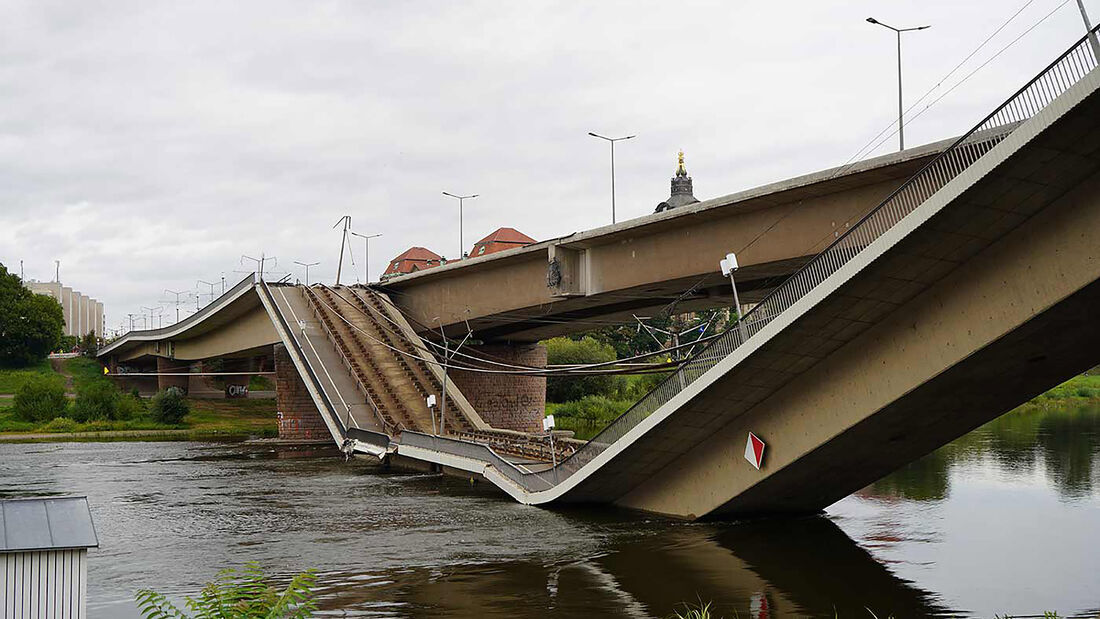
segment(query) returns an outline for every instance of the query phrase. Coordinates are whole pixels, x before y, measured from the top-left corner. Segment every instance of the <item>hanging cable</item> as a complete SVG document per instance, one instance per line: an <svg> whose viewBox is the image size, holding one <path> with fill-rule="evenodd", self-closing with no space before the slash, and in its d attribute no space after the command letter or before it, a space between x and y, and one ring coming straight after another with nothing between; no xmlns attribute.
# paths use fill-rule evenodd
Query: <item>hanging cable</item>
<svg viewBox="0 0 1100 619"><path fill-rule="evenodd" d="M424 357L403 351L375 337L352 323L348 319L318 296L315 295L315 300L346 324L352 329L380 345L403 356L445 368L478 373L514 375L569 375L574 374L576 370L563 370L542 368L535 371L525 371L493 370L482 368L458 366L441 362L437 359ZM656 352L633 356L623 359L579 366L588 369L608 367L625 362L648 358L655 355L673 351L697 345L699 340L691 343L665 349ZM721 336L710 336L705 340L709 341Z"/></svg>

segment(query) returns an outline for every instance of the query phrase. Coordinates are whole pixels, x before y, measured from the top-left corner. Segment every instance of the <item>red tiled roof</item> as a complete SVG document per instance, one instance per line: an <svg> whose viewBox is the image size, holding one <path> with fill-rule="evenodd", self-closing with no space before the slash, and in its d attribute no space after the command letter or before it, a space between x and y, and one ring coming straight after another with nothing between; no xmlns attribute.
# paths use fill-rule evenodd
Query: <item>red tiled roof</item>
<svg viewBox="0 0 1100 619"><path fill-rule="evenodd" d="M508 227L502 227L475 243L470 253L470 257L476 257L527 245L535 243L535 239L531 238L515 229Z"/></svg>
<svg viewBox="0 0 1100 619"><path fill-rule="evenodd" d="M501 227L484 238L476 242L475 245L493 242L511 243L524 245L537 242L536 240L524 234L513 228L507 227Z"/></svg>
<svg viewBox="0 0 1100 619"><path fill-rule="evenodd" d="M441 256L423 247L413 246L393 259L393 261L408 260L421 260L425 261L430 260L439 260Z"/></svg>
<svg viewBox="0 0 1100 619"><path fill-rule="evenodd" d="M423 247L412 247L390 261L382 275L382 279L398 275L406 274L440 265L443 257Z"/></svg>

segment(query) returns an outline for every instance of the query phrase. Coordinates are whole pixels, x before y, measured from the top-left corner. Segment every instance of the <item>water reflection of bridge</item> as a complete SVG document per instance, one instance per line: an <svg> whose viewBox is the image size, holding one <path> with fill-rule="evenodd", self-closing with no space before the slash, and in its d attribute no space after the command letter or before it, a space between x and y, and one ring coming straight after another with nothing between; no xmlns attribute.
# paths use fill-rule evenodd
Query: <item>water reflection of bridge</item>
<svg viewBox="0 0 1100 619"><path fill-rule="evenodd" d="M653 535L627 535L618 541L612 531L597 555L577 560L540 564L513 562L395 570L374 574L330 574L323 580L347 583L328 587L322 594L321 607L326 608L325 598L332 600L330 608L372 607L378 610L399 609L407 616L545 617L664 617L687 602L714 601L716 616L765 617L863 617L869 607L880 617L925 617L947 615L931 595L898 578L825 517L755 522L726 527L705 525L684 526L639 522L632 530L653 528Z"/></svg>

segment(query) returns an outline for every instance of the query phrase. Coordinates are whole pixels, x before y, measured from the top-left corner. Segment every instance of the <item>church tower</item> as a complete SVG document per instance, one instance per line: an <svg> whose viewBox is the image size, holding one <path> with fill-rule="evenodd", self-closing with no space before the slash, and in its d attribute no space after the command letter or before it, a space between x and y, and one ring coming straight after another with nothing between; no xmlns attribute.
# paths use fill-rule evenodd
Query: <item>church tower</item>
<svg viewBox="0 0 1100 619"><path fill-rule="evenodd" d="M675 175L671 180L671 194L668 200L657 205L655 212L661 212L681 206L687 205L699 202L693 195L692 179L687 172L684 161L684 154L681 150L678 154L678 166Z"/></svg>

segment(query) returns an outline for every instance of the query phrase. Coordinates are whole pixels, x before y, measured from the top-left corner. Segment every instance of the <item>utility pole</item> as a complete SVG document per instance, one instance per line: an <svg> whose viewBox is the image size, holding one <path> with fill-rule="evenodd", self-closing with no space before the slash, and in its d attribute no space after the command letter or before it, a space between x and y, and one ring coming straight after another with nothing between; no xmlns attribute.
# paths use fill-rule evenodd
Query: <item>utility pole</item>
<svg viewBox="0 0 1100 619"><path fill-rule="evenodd" d="M458 199L460 208L460 233L459 260L465 259L463 225L463 204L465 199L472 199L480 196L478 194L474 194L466 196L457 195L444 191L443 195Z"/></svg>
<svg viewBox="0 0 1100 619"><path fill-rule="evenodd" d="M222 294L224 294L226 290L225 281L225 276L223 271L221 274L221 290Z"/></svg>
<svg viewBox="0 0 1100 619"><path fill-rule="evenodd" d="M343 257L349 229L351 225L351 215L345 215L339 219L333 227L333 230L342 223L344 226L342 232L342 236L340 254L338 265L338 270L336 278L336 285L339 286L341 277Z"/></svg>
<svg viewBox="0 0 1100 619"><path fill-rule="evenodd" d="M59 272L60 260L55 260L56 269L55 272L55 282L56 282L60 283Z"/></svg>
<svg viewBox="0 0 1100 619"><path fill-rule="evenodd" d="M311 266L315 266L319 265L319 262L305 263L299 261L295 261L295 264L299 265L304 267L305 271L305 280L304 282L306 286L310 286L309 273L309 269Z"/></svg>
<svg viewBox="0 0 1100 619"><path fill-rule="evenodd" d="M1092 25L1086 10L1083 0L1076 0L1083 20L1094 56L1098 62L1100 59L1100 39L1099 41L1097 35L1092 29Z"/></svg>
<svg viewBox="0 0 1100 619"><path fill-rule="evenodd" d="M196 289L198 289L198 284L208 285L210 288L210 296L208 304L213 301L214 295L214 286L217 284L213 283L207 282L203 280L197 280L197 284Z"/></svg>
<svg viewBox="0 0 1100 619"><path fill-rule="evenodd" d="M364 239L364 256L365 284L370 284L369 269L369 239L382 236L381 233L370 235L365 235L354 232L350 234Z"/></svg>
<svg viewBox="0 0 1100 619"><path fill-rule="evenodd" d="M929 28L931 26L924 26L905 28L896 28L881 22L872 17L867 17L866 22L876 25L879 25L894 31L897 37L897 54L898 76L898 118L899 150L904 150L904 137L902 79L901 38L901 34L905 32L916 31Z"/></svg>
<svg viewBox="0 0 1100 619"><path fill-rule="evenodd" d="M277 267L277 257L266 257L263 251L259 259L243 255L241 257L241 262L246 259L253 261L257 264L257 270L260 280L263 280L266 261L274 261Z"/></svg>
<svg viewBox="0 0 1100 619"><path fill-rule="evenodd" d="M133 323L135 314L133 313L128 313L127 315L129 318L130 327L129 330L131 333L134 329L134 325Z"/></svg>
<svg viewBox="0 0 1100 619"><path fill-rule="evenodd" d="M25 282L24 269L24 262L21 258L20 263L20 278L22 282Z"/></svg>
<svg viewBox="0 0 1100 619"><path fill-rule="evenodd" d="M631 139L637 136L632 135L616 138L607 137L593 132L588 132L590 136L605 140L610 143L611 177L612 211L612 224L616 224L616 200L615 177L615 165L614 148L616 142Z"/></svg>
<svg viewBox="0 0 1100 619"><path fill-rule="evenodd" d="M434 318L439 324L439 328L444 347L443 379L442 384L442 399L439 428L439 435L445 434L445 420L447 399L448 370L450 362L458 353L464 344L472 337L472 332L467 321L467 333L463 340L455 348L453 353L450 352L449 345L449 341L445 334L440 317Z"/></svg>
<svg viewBox="0 0 1100 619"><path fill-rule="evenodd" d="M185 291L181 292L165 289L165 293L171 294L175 294L176 318L176 323L178 323L180 318L179 315L180 296L182 295L189 294L189 291Z"/></svg>

